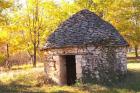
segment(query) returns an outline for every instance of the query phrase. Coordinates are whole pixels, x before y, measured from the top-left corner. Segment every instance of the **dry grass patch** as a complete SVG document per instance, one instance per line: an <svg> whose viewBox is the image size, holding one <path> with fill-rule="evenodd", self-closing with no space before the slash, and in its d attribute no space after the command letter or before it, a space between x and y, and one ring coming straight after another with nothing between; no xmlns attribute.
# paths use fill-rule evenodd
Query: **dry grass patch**
<svg viewBox="0 0 140 93"><path fill-rule="evenodd" d="M46 77L44 72L44 68L42 67L33 68L29 69L24 69L16 71L4 72L0 74L0 93L37 93L139 93L140 91L140 63L130 63L128 64L129 72L127 78L121 82L116 83L118 84L113 84L109 86L93 84L84 84L86 85L80 84L76 84L73 86L61 86L51 85L47 83L45 77Z"/></svg>

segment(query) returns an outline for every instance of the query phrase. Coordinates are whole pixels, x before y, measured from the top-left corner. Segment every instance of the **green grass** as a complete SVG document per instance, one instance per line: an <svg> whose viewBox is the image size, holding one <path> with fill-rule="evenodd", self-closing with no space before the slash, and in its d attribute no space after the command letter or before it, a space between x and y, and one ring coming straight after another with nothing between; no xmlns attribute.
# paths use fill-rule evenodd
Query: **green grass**
<svg viewBox="0 0 140 93"><path fill-rule="evenodd" d="M126 79L122 81L117 83L118 84L114 84L111 86L106 86L94 84L93 85L89 84L85 85L80 84L72 86L58 86L46 84L44 84L45 73L44 72L43 65L42 67L40 66L36 68L26 69L21 69L18 71L16 71L4 72L0 74L0 93L37 93L140 93L140 63L129 63L128 66L129 71Z"/></svg>
<svg viewBox="0 0 140 93"><path fill-rule="evenodd" d="M131 52L127 53L127 56L130 57L135 57L135 52ZM140 52L138 54L140 57Z"/></svg>
<svg viewBox="0 0 140 93"><path fill-rule="evenodd" d="M128 54L127 52L127 57L135 57L130 59L129 58L128 63L140 63L140 59L136 59L135 56L135 52L129 52ZM139 55L140 57L140 52L138 53Z"/></svg>
<svg viewBox="0 0 140 93"><path fill-rule="evenodd" d="M19 70L26 70L34 68L33 67L33 65L31 64L25 64L21 65L13 65L10 69L6 67L1 67L1 71L6 71L4 72L12 71L16 70L14 71ZM45 65L43 63L39 63L38 62L37 67L43 67Z"/></svg>
<svg viewBox="0 0 140 93"><path fill-rule="evenodd" d="M33 68L33 65L31 64L26 64L22 65L19 66L17 65L12 66L11 70L17 70L21 69L24 70ZM44 64L43 63L39 63L38 62L37 67L43 67Z"/></svg>
<svg viewBox="0 0 140 93"><path fill-rule="evenodd" d="M140 63L140 59L130 59L129 58L128 63Z"/></svg>

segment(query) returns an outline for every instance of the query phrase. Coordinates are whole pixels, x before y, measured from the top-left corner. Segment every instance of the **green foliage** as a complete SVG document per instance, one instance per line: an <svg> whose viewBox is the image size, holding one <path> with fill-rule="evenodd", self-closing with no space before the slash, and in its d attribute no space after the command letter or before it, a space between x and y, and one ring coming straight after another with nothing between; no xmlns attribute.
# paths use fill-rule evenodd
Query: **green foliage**
<svg viewBox="0 0 140 93"><path fill-rule="evenodd" d="M0 45L4 44L8 44L9 45L9 49L8 54L12 55L20 51L27 51L31 56L34 55L34 47L36 51L37 49L37 55L40 55L39 49L43 47L44 43L46 42L46 38L65 20L71 16L73 14L85 8L90 10L94 12L105 20L108 21L116 27L120 32L128 41L132 46L139 46L140 38L140 1L138 0L74 0L74 1L70 3L65 1L66 0L61 0L61 2L57 3L52 0L45 1L43 0L27 0L26 5L21 7L19 3L13 4L12 2L13 0L8 1L4 0L0 0L0 25L1 23L0 30Z"/></svg>
<svg viewBox="0 0 140 93"><path fill-rule="evenodd" d="M0 26L5 24L5 13L4 15L3 11L12 6L12 1L10 0L9 1L5 0L0 0Z"/></svg>

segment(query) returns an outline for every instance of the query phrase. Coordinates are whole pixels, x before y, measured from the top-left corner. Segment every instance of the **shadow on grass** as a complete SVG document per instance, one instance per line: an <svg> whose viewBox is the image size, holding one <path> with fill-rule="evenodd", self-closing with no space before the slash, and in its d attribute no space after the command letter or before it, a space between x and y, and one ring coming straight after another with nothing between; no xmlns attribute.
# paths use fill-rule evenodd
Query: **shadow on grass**
<svg viewBox="0 0 140 93"><path fill-rule="evenodd" d="M26 92L27 89L32 87L27 85L17 84L17 83L13 81L13 82L9 84L5 84L1 83L0 86L0 93L14 93L12 92L17 93L22 92Z"/></svg>
<svg viewBox="0 0 140 93"><path fill-rule="evenodd" d="M74 93L76 92L71 92L64 90L58 90L50 92L44 92L43 90L41 91L34 90L33 91L33 86L18 84L16 83L18 82L13 81L12 83L5 85L7 84L4 84L0 83L0 93ZM40 88L39 86L38 88ZM32 90L30 90L31 88Z"/></svg>
<svg viewBox="0 0 140 93"><path fill-rule="evenodd" d="M111 87L122 88L135 91L136 92L140 91L140 69L139 71L137 70L132 70L128 71L127 77L122 81L117 83L117 84L113 86Z"/></svg>
<svg viewBox="0 0 140 93"><path fill-rule="evenodd" d="M14 81L8 84L6 84L0 83L0 93L45 93L43 91L39 91L33 90L34 86L23 84L19 84L18 82Z"/></svg>
<svg viewBox="0 0 140 93"><path fill-rule="evenodd" d="M49 93L75 93L73 92L65 91L61 90L57 91L51 92Z"/></svg>
<svg viewBox="0 0 140 93"><path fill-rule="evenodd" d="M135 93L140 92L140 71L136 70L130 70L132 71L128 71L127 77L125 79L113 84L107 85L97 84L99 85L95 84L91 84L83 86L81 86L78 88L84 91L89 91L89 93Z"/></svg>
<svg viewBox="0 0 140 93"><path fill-rule="evenodd" d="M92 84L86 85L72 86L72 89L77 89L83 91L88 91L88 93L133 93L140 92L140 70L132 70L128 71L127 77L123 80L121 80L121 81L114 84L108 85L110 86L106 85L100 85ZM39 92L39 88L42 86L36 88L36 90L33 88L37 86L30 85L25 82L24 81L24 79L12 81L10 82L12 83L4 84L1 82L0 83L0 93L45 93L44 90L40 90ZM72 92L64 89L63 91L62 87L60 90L55 90L48 93L74 93L76 92ZM19 82L23 82L25 83L23 83L23 84ZM47 91L47 86L46 89Z"/></svg>

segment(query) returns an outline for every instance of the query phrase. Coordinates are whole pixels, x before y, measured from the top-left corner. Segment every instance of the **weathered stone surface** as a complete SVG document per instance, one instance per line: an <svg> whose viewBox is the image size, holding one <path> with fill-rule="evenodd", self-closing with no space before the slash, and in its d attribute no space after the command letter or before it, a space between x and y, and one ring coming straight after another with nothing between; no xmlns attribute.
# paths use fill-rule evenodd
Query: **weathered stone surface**
<svg viewBox="0 0 140 93"><path fill-rule="evenodd" d="M109 23L105 21L98 16L92 12L86 9L85 9L75 14L67 20L62 23L49 37L43 49L46 51L45 55L46 57L45 70L48 75L47 76L57 83L61 85L65 84L67 80L66 79L66 67L65 58L63 58L63 55L75 55L76 61L76 73L77 79L85 83L98 82L112 82L113 79L119 79L120 77L125 75L127 71L127 60L126 56L127 48L128 44L115 28Z"/></svg>
<svg viewBox="0 0 140 93"><path fill-rule="evenodd" d="M58 53L56 57L56 55L53 50L53 49L48 50L47 61L45 66L45 70L49 77L51 78L59 84L62 84L61 81L62 76L64 77L65 76L60 74L62 70L64 74L64 72L61 66L63 65L63 68L65 65L63 64L60 66L60 63L62 63L62 59L64 61L61 56L62 55L76 55L76 75L78 80L83 80L81 81L85 83L98 82L112 82L112 79L118 79L122 76L126 74L127 70L127 60L126 55L127 51L127 47L106 47L100 46L96 47L92 46L89 47L87 46L81 48L77 47L69 48L58 49L55 49L55 52ZM60 59L61 57L61 61ZM79 50L80 49L80 52Z"/></svg>
<svg viewBox="0 0 140 93"><path fill-rule="evenodd" d="M109 23L100 18L99 16L92 12L88 10L84 9L75 14L71 17L65 21L51 34L47 40L46 45L45 43L44 49L53 48L58 48L70 46L74 46L89 45L96 45L113 46L127 46L128 44L113 26Z"/></svg>
<svg viewBox="0 0 140 93"><path fill-rule="evenodd" d="M77 79L80 79L82 76L82 68L81 63L82 59L82 55L76 55L75 59L76 57L76 75Z"/></svg>

